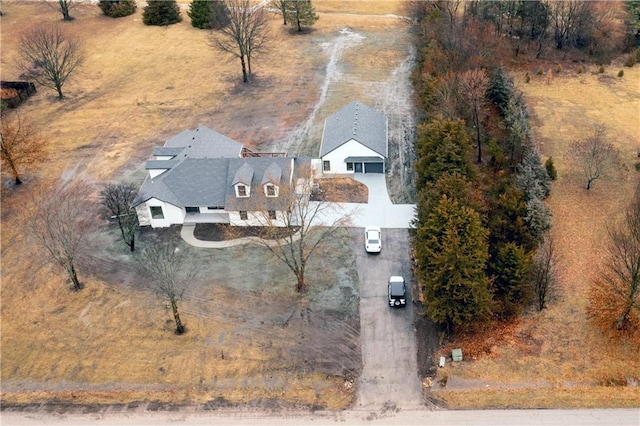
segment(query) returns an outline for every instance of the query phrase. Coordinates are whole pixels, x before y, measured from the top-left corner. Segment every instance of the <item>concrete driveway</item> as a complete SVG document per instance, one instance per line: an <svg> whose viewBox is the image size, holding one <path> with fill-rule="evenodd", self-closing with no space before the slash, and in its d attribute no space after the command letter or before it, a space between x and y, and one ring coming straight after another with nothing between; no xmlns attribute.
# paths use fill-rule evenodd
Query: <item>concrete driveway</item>
<svg viewBox="0 0 640 426"><path fill-rule="evenodd" d="M328 225L335 223L341 218L347 216L351 219L344 226L355 227L365 227L373 224L382 228L399 228L406 229L411 227L411 223L416 214L416 206L412 204L393 204L388 196L385 174L370 173L372 174L355 174L354 179L368 186L368 203L328 203L331 208L323 209L319 216L319 222Z"/></svg>
<svg viewBox="0 0 640 426"><path fill-rule="evenodd" d="M405 308L390 308L387 303L387 280L392 275L403 275L409 287L412 279L408 231L404 229L382 229L383 246L381 254L367 254L364 249L363 230L353 228L352 239L360 285L360 300L361 348L363 360L363 370L357 384L357 398L356 409L415 409L422 406L422 394L421 383L418 376L413 306L411 299Z"/></svg>

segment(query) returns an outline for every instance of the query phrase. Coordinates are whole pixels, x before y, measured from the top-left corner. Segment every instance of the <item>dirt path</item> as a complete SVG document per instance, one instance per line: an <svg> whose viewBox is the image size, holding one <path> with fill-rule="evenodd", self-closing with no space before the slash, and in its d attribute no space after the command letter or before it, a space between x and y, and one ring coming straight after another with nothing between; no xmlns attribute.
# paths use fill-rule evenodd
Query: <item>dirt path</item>
<svg viewBox="0 0 640 426"><path fill-rule="evenodd" d="M363 40L362 36L349 30L345 27L334 40L321 44L328 56L328 60L324 74L324 79L319 96L308 118L300 125L295 127L290 137L285 140L283 144L278 146L280 151L292 152L297 142L304 138L308 135L320 109L325 103L328 91L330 86L339 75L338 66L338 62L347 49L354 47Z"/></svg>

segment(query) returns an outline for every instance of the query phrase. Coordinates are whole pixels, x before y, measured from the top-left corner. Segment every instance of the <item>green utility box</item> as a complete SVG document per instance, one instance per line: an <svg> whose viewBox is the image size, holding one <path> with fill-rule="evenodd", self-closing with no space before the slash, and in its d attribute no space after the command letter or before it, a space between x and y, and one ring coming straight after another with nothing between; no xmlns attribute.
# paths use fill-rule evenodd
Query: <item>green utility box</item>
<svg viewBox="0 0 640 426"><path fill-rule="evenodd" d="M452 359L454 362L463 360L462 354L462 350L460 349L453 349L452 352Z"/></svg>

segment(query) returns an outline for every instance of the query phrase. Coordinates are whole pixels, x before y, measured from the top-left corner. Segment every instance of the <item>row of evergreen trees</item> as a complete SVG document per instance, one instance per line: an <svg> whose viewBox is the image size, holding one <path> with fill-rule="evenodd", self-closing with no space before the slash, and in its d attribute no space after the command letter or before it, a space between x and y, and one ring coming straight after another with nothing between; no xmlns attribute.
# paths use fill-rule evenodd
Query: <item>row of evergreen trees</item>
<svg viewBox="0 0 640 426"><path fill-rule="evenodd" d="M229 11L225 2L220 0L192 0L187 12L193 27L203 29L220 29L229 24ZM303 27L312 26L318 19L310 0L273 0L272 5L283 17L285 26L288 22L294 23L297 31L302 31ZM143 23L147 25L155 25L162 26L174 24L182 20L179 8L175 0L149 0L143 11ZM98 4L100 8L106 16L117 18L132 15L136 10L136 0L100 0Z"/></svg>
<svg viewBox="0 0 640 426"><path fill-rule="evenodd" d="M452 21L440 9L427 10L420 30L422 45L420 64L415 83L421 96L424 121L418 128L416 144L416 183L418 194L414 255L417 263L416 274L423 292L426 314L450 332L471 327L492 317L509 318L520 313L533 297L528 278L534 253L551 224L550 213L542 201L550 192L550 179L533 141L526 106L507 73L498 65L500 45L491 41L493 31L488 31L477 21ZM475 49L467 49L467 39L481 40ZM480 99L476 99L470 91L480 92Z"/></svg>

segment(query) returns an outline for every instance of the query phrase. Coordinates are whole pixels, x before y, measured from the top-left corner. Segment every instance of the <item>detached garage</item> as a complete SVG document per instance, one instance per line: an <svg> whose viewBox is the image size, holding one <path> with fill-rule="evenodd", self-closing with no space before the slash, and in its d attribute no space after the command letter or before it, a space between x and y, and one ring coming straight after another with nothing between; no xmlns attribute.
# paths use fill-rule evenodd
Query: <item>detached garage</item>
<svg viewBox="0 0 640 426"><path fill-rule="evenodd" d="M324 174L378 173L385 173L385 162L388 150L388 121L386 117L358 101L354 101L327 118L324 126L320 152Z"/></svg>

